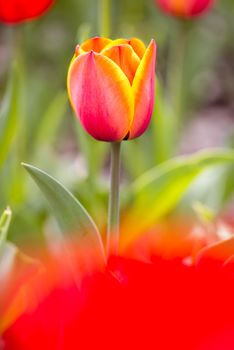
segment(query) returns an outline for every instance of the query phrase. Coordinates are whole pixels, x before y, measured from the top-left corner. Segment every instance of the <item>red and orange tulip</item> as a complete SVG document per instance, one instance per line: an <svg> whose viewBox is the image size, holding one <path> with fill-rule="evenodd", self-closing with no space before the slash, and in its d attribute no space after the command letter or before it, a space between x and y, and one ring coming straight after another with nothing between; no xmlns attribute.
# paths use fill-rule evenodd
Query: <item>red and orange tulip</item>
<svg viewBox="0 0 234 350"><path fill-rule="evenodd" d="M132 139L137 137L144 133L148 126L151 118L153 107L154 98L156 45L153 39L146 49L143 42L138 39L134 38L130 40L124 39L111 40L104 38L96 37L85 41L82 45L77 46L75 54L70 66L68 74L68 90L71 103L84 129L97 140L113 142L125 139Z"/></svg>
<svg viewBox="0 0 234 350"><path fill-rule="evenodd" d="M10 24L15 24L19 23L36 18L44 14L47 10L54 2L54 0L39 0L35 1L27 0L0 0L0 21Z"/></svg>
<svg viewBox="0 0 234 350"><path fill-rule="evenodd" d="M212 6L214 1L212 0L156 0L156 3L166 12L172 15L178 16L186 18L198 16L202 14L206 11Z"/></svg>
<svg viewBox="0 0 234 350"><path fill-rule="evenodd" d="M175 258L174 254L168 256L168 248L160 255L156 255L150 249L148 254L143 256L143 260L121 256L109 258L107 265L81 272L82 263L76 246L70 250L76 262L71 270L71 265L67 263L66 255L62 251L57 257L56 261L45 265L44 274L37 274L37 284L40 288L38 303L34 308L30 307L4 332L2 339L5 350L69 350L73 349L86 350L100 349L105 350L127 350L131 349L138 350L147 349L172 350L226 350L234 348L234 307L233 298L234 290L233 265L226 266L227 254L217 263L214 254L208 264L203 264L201 255L198 263L193 264L186 254ZM224 251L233 251L233 241L227 249L227 242L223 242L226 246ZM172 231L170 237L174 237Z"/></svg>

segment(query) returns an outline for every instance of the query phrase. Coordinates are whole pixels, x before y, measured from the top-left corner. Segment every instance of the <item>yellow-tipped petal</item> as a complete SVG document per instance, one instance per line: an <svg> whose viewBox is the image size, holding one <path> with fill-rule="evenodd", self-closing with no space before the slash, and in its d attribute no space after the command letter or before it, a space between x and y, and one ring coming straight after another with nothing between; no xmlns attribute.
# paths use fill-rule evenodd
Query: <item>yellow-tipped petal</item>
<svg viewBox="0 0 234 350"><path fill-rule="evenodd" d="M154 100L155 74L156 48L156 43L152 40L145 53L136 72L135 77L133 81L132 87L134 96L135 104L135 113L132 125L131 126L129 138L132 139L137 137L141 135L145 131L149 124L152 115Z"/></svg>
<svg viewBox="0 0 234 350"><path fill-rule="evenodd" d="M129 44L129 40L128 39L124 39L120 38L122 39L117 39L113 40L106 45L104 49L105 50L114 46L117 46L127 44L125 45Z"/></svg>
<svg viewBox="0 0 234 350"><path fill-rule="evenodd" d="M133 38L131 39L129 44L131 45L133 49L140 59L144 56L146 49L145 45L144 44L142 41L136 38Z"/></svg>
<svg viewBox="0 0 234 350"><path fill-rule="evenodd" d="M95 37L85 41L80 47L80 53L84 53L86 52L93 51L97 53L100 53L106 46L112 42L112 40L107 38Z"/></svg>
<svg viewBox="0 0 234 350"><path fill-rule="evenodd" d="M80 46L81 45L77 45L75 49L75 57L79 56L81 53L80 49L81 51Z"/></svg>
<svg viewBox="0 0 234 350"><path fill-rule="evenodd" d="M134 100L131 86L127 78L120 68L111 60L106 57L92 51L78 56L71 64L68 75L68 90L72 105L83 126L90 135L99 140L108 141L112 142L121 140L125 137L129 130L131 125L134 113Z"/></svg>
<svg viewBox="0 0 234 350"><path fill-rule="evenodd" d="M113 40L104 48L105 50L107 49L114 46L124 45L124 44L128 45L132 47L134 51L140 59L142 58L146 50L144 43L140 40L136 38L128 39L122 39L122 38L120 39Z"/></svg>
<svg viewBox="0 0 234 350"><path fill-rule="evenodd" d="M112 46L102 51L102 55L104 55L109 58L117 64L121 69L127 77L131 84L133 80L137 69L140 63L140 59L139 58L134 51L131 46L124 44L122 45L116 46Z"/></svg>

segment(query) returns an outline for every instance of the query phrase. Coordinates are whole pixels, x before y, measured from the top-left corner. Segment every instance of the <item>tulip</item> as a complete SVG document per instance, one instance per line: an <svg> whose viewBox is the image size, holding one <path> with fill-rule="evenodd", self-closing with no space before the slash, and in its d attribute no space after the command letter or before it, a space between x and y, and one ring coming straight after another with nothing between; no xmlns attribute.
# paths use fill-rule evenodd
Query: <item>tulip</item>
<svg viewBox="0 0 234 350"><path fill-rule="evenodd" d="M0 21L9 24L17 24L29 20L36 18L44 14L48 9L54 2L54 0L38 0L34 1L26 0L0 0Z"/></svg>
<svg viewBox="0 0 234 350"><path fill-rule="evenodd" d="M153 349L208 350L221 349L226 350L234 348L234 309L233 296L234 290L233 269L227 274L220 269L217 273L204 269L198 269L194 266L190 266L181 259L163 259L157 255L150 260L142 261L125 257L110 257L106 268L84 275L78 287L74 275L80 277L79 265L73 267L73 279L69 271L64 270L64 258L63 253L58 260L58 271L63 271L56 280L56 284L40 300L37 306L26 311L3 335L4 350L51 350L55 349L68 350L74 349L85 350L101 349L105 350L113 349L132 350ZM42 286L44 281L50 281L51 273L45 269L48 278L42 279ZM42 277L38 275L39 283Z"/></svg>
<svg viewBox="0 0 234 350"><path fill-rule="evenodd" d="M62 250L56 252L56 256L48 256L48 252L39 251L37 255L43 259L43 270L34 276L34 283L29 286L30 295L35 304L28 303L30 298L25 299L28 305L21 315L2 334L3 349L1 345L1 333L0 337L0 349L9 350L48 350L59 349L63 350L120 349L139 349L222 350L234 349L234 308L233 297L234 289L233 238L218 241L218 230L216 244L206 244L193 259L194 247L197 251L198 236L190 236L190 228L180 223L180 232L175 232L175 226L168 222L168 233L161 235L159 231L147 239L143 237L133 243L131 256L126 251L117 257L111 255L104 266L94 250L90 257L90 245L82 246L64 241ZM179 252L175 241L177 237L186 248ZM14 282L15 290L19 290L19 284ZM18 276L14 276L13 281L18 282ZM72 260L67 259L67 250ZM161 236L158 242L158 232ZM188 249L188 243L193 249Z"/></svg>
<svg viewBox="0 0 234 350"><path fill-rule="evenodd" d="M88 40L76 48L75 54L69 68L68 77L68 91L70 100L74 110L84 129L97 140L112 142L118 142L124 139L133 139L144 133L148 126L151 118L154 100L155 72L156 45L153 39L147 49L139 39L134 38L129 40L125 39L110 40L105 38L96 37Z"/></svg>
<svg viewBox="0 0 234 350"><path fill-rule="evenodd" d="M160 6L163 11L172 15L181 17L186 18L194 17L198 16L202 14L206 11L213 5L214 1L212 0L156 0L156 3Z"/></svg>

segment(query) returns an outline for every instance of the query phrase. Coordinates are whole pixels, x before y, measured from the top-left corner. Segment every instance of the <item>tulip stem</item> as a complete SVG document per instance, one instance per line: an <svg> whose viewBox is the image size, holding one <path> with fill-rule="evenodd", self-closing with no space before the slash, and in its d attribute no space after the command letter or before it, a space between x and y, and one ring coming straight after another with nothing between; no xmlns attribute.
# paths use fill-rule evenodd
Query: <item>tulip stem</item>
<svg viewBox="0 0 234 350"><path fill-rule="evenodd" d="M185 98L187 95L184 84L185 64L187 46L187 42L190 34L191 26L190 22L181 20L176 23L177 25L172 35L169 50L168 74L167 79L168 83L169 97L171 101L174 118L172 121L171 133L169 147L170 145L171 157L174 153L176 151L175 146L178 142L180 138L186 104Z"/></svg>
<svg viewBox="0 0 234 350"><path fill-rule="evenodd" d="M109 200L108 217L107 240L107 257L112 253L118 255L119 237L120 233L119 226L119 195L120 173L120 154L121 142L113 142L111 145L111 178L110 189Z"/></svg>
<svg viewBox="0 0 234 350"><path fill-rule="evenodd" d="M99 18L99 27L100 35L103 37L109 37L110 35L110 30L111 12L111 0L98 0L100 1Z"/></svg>

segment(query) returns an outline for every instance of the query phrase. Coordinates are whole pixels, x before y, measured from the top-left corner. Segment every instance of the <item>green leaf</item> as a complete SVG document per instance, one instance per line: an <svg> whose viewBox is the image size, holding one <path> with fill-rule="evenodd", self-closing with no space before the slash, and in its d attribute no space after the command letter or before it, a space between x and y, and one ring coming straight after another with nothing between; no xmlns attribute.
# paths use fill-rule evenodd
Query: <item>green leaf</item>
<svg viewBox="0 0 234 350"><path fill-rule="evenodd" d="M8 155L10 147L16 134L17 130L21 100L21 96L20 89L21 85L20 72L19 68L16 62L12 65L12 70L8 84L6 94L3 101L0 113L0 167L2 166Z"/></svg>
<svg viewBox="0 0 234 350"><path fill-rule="evenodd" d="M47 199L54 214L62 230L66 234L71 233L75 233L82 236L86 236L90 238L90 242L92 241L98 248L104 257L104 250L102 241L98 230L93 220L85 209L81 204L65 187L52 177L46 173L39 169L35 167L28 164L23 164L24 168L26 169L38 186Z"/></svg>
<svg viewBox="0 0 234 350"><path fill-rule="evenodd" d="M215 214L211 209L202 203L198 201L195 201L192 206L194 211L196 214L199 221L204 224L207 225L213 222L215 218L216 215Z"/></svg>
<svg viewBox="0 0 234 350"><path fill-rule="evenodd" d="M39 149L41 152L41 147L48 143L48 139L50 144L51 144L55 136L62 119L64 116L67 106L67 92L63 91L59 91L55 96L51 102L48 108L43 115L38 125L37 132L35 136L35 142L34 140L35 149Z"/></svg>
<svg viewBox="0 0 234 350"><path fill-rule="evenodd" d="M12 213L10 208L9 207L5 209L5 210L0 218L0 251L1 253L1 248L5 242L7 238L7 235L9 227L11 221Z"/></svg>
<svg viewBox="0 0 234 350"><path fill-rule="evenodd" d="M207 151L203 151L191 156L182 156L163 163L147 172L139 178L133 183L132 190L134 197L134 204L130 209L128 214L127 225L136 227L136 221L137 219L136 235L148 228L164 216L174 209L178 202L194 180L208 167L227 164L234 163L234 151L227 149L218 149L220 150Z"/></svg>
<svg viewBox="0 0 234 350"><path fill-rule="evenodd" d="M156 82L155 106L154 111L152 117L150 128L152 129L152 141L154 160L154 165L161 163L170 159L174 155L176 151L175 142L175 132L176 122L174 112L168 101L168 98L163 88L162 83L158 78Z"/></svg>
<svg viewBox="0 0 234 350"><path fill-rule="evenodd" d="M133 141L135 142L129 142L123 143L123 160L124 166L130 179L134 179L134 180L138 177L144 172L152 167L156 163L151 161L152 152L147 151L153 147L151 142L149 130L144 135L140 138ZM135 154L137 154L137 162L136 159Z"/></svg>

